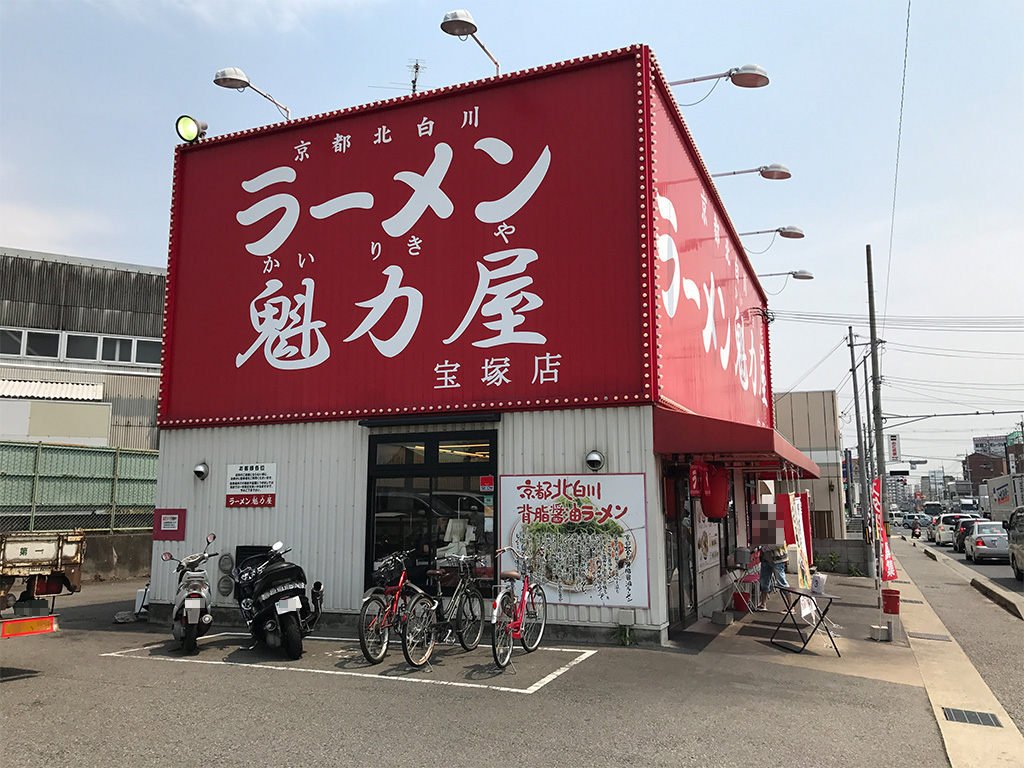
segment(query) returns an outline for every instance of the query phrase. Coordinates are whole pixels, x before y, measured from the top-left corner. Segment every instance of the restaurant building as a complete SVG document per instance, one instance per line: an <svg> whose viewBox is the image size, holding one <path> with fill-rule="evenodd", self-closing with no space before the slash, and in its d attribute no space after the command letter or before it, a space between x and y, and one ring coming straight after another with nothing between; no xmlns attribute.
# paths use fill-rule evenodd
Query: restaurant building
<svg viewBox="0 0 1024 768"><path fill-rule="evenodd" d="M766 299L654 57L645 46L634 47L183 145L176 148L160 415L161 443L158 503L185 526L181 554L199 549L207 532L216 532L220 550L234 556L282 539L311 578L324 581L327 616L354 618L375 562L392 550L417 549L419 570L448 553L480 553L489 559L481 574L493 579L495 548L510 544L546 555L530 562L547 589L549 630L608 636L621 625L660 641L730 600L729 559L766 513L758 481L817 475L817 466L774 431ZM169 604L175 584L154 546L152 604Z"/></svg>

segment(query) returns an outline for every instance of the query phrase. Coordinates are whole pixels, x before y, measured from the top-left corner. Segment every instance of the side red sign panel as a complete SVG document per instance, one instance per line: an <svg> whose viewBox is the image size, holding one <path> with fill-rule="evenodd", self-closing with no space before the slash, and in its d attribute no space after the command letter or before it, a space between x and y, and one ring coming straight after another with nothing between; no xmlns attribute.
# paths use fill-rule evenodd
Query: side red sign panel
<svg viewBox="0 0 1024 768"><path fill-rule="evenodd" d="M658 328L658 394L702 415L760 426L771 426L767 327L760 312L766 305L718 196L697 166L701 161L674 107L656 89L652 101L652 120L657 152L654 170L657 222L656 292Z"/></svg>
<svg viewBox="0 0 1024 768"><path fill-rule="evenodd" d="M650 331L643 328L641 193L645 120L638 92L642 62L638 49L331 114L179 148L176 162L161 425L340 418L447 410L511 409L637 402L652 397L642 363Z"/></svg>

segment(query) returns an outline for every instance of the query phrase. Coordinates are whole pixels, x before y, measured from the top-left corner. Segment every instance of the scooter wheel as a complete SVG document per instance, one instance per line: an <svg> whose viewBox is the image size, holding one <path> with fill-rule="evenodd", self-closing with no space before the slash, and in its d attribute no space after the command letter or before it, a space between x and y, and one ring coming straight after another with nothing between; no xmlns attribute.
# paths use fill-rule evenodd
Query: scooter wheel
<svg viewBox="0 0 1024 768"><path fill-rule="evenodd" d="M182 641L184 650L187 654L194 654L198 653L197 641L198 633L198 624L185 624L183 628L183 637Z"/></svg>

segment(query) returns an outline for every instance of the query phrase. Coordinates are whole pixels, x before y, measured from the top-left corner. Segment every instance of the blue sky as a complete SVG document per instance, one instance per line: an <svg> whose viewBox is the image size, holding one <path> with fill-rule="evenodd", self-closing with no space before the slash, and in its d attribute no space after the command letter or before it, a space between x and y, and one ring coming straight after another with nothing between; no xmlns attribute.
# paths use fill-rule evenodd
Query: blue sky
<svg viewBox="0 0 1024 768"><path fill-rule="evenodd" d="M808 269L816 275L813 283L766 277L763 283L779 316L771 328L774 390L840 388L840 407L852 415L846 325L867 340L866 244L873 246L877 306L888 345L882 359L883 410L891 415L1014 410L1014 415L930 418L897 429L906 455L929 458L928 468L958 469L957 458L971 450L970 436L1006 433L1024 416L1024 145L1024 4L1015 0L917 0L910 9L900 0L835 3L769 0L759 3L522 1L471 6L480 38L508 72L631 45L648 43L670 80L702 76L752 62L766 68L772 83L758 90L703 83L676 87L683 114L712 173L783 162L794 174L788 181L766 181L753 174L718 179L718 188L738 232L796 225L808 233L804 240L743 239L758 273ZM186 112L209 122L211 136L279 121L273 105L251 92L237 93L212 84L214 71L234 65L300 117L401 95L413 59L423 63L420 91L493 75L494 67L473 41L461 42L439 30L448 3L408 0L0 0L0 246L146 265L166 265L176 117ZM963 331L984 317L996 318L1001 331ZM853 420L843 425L844 443L856 447Z"/></svg>

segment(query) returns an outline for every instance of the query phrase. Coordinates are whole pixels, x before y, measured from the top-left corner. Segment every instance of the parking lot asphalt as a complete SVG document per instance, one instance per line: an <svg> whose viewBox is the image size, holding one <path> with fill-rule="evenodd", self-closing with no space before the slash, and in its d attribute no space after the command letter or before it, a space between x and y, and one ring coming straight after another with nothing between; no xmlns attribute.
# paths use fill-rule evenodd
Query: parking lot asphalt
<svg viewBox="0 0 1024 768"><path fill-rule="evenodd" d="M306 639L304 658L294 662L263 646L253 648L236 627L214 627L195 656L184 656L164 626L113 623L113 615L131 608L138 582L87 584L80 594L58 599L62 630L54 635L5 641L0 651L0 727L5 735L4 764L61 766L160 765L190 753L209 765L367 765L393 761L415 765L513 761L536 765L737 766L971 766L955 747L959 737L935 717L941 706L990 707L983 690L972 699L941 689L926 645L898 631L893 643L871 640L871 628L881 617L871 580L829 575L828 591L840 595L828 616L841 658L822 633L815 636L804 653L791 653L768 642L781 613L742 614L728 627L701 620L668 647L543 645L533 655L516 648L512 667L503 672L493 666L486 632L481 648L467 654L457 646L440 646L429 669L411 670L394 644L382 665L366 664L353 637L319 635ZM908 603L900 615L905 626L942 631L925 609ZM1010 716L1006 716L1007 749L1024 746ZM1002 760L998 743L986 765L1021 765ZM977 731L961 725L963 738L978 741ZM906 595L921 594L909 583L899 585Z"/></svg>

